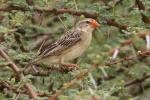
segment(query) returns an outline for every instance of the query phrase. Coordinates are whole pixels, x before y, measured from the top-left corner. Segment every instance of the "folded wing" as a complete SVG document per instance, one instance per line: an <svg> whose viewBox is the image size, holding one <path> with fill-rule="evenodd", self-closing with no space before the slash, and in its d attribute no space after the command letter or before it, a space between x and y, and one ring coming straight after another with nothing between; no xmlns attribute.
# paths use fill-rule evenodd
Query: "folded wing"
<svg viewBox="0 0 150 100"><path fill-rule="evenodd" d="M81 40L81 32L76 30L77 31L69 31L59 39L57 39L59 40L49 45L45 48L42 49L39 55L40 58L44 58L49 56L53 56L56 55L56 56L61 54L61 52L73 46Z"/></svg>

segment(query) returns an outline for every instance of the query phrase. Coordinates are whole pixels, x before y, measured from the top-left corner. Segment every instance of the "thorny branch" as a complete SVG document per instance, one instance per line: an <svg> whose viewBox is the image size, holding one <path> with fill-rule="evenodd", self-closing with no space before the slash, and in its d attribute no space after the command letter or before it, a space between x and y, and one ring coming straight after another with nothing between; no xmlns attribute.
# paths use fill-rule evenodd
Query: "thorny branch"
<svg viewBox="0 0 150 100"><path fill-rule="evenodd" d="M109 19L105 17L103 17L106 22L108 25L118 27L120 29L127 30L128 26L123 24L121 24L116 21L114 20L116 19Z"/></svg>
<svg viewBox="0 0 150 100"><path fill-rule="evenodd" d="M13 85L8 81L0 81L0 88L1 90L6 89L10 91L12 91L17 94L19 93L24 94L28 94L28 91L24 89L26 88L19 88L18 90L18 87ZM46 93L41 93L37 92L37 95L41 97L46 96L47 96L47 97L51 95Z"/></svg>
<svg viewBox="0 0 150 100"><path fill-rule="evenodd" d="M32 74L34 76L48 76L50 72L54 71L58 71L64 73L64 72L68 72L74 70L73 68L69 68L60 64L57 65L56 63L55 66L51 65L50 65L47 67L43 69L41 66L35 66L35 69L38 71L33 71L32 67L31 66L23 71L23 72L25 75Z"/></svg>
<svg viewBox="0 0 150 100"><path fill-rule="evenodd" d="M85 11L78 11L71 9L65 9L61 8L61 9L50 8L44 9L46 8L40 8L34 7L33 9L25 8L27 7L15 6L9 6L5 8L0 8L0 11L7 12L9 12L17 10L24 11L28 11L32 10L40 13L45 12L49 13L50 14L58 15L59 14L68 13L72 15L79 16L83 15L88 18L94 18L96 19L97 17L101 17L105 20L108 25L117 27L124 30L128 30L127 29L128 26L120 23L116 21L113 19L111 19L104 17L101 15L97 13L93 13Z"/></svg>
<svg viewBox="0 0 150 100"><path fill-rule="evenodd" d="M113 2L115 2L116 3L112 6L108 5L108 3L105 3L106 6L108 6L107 10L111 10L112 8L122 3L124 1L122 0L117 0ZM106 0L102 1L104 2Z"/></svg>
<svg viewBox="0 0 150 100"><path fill-rule="evenodd" d="M0 11L11 11L15 10L26 11L33 10L40 13L45 12L47 12L56 15L60 14L67 13L78 16L83 15L86 17L96 18L100 15L96 13L91 13L83 11L76 11L69 9L58 9L48 8L50 9L36 8L30 9L25 7L15 6L10 6L6 8L0 8ZM76 81L78 80L82 80L90 71L89 69L86 69L81 72L70 82L64 84L62 88L55 93L50 97L49 96L49 100L54 100L60 95L64 93L64 91L68 89L73 87L73 86L77 85ZM0 50L0 54L10 63L10 67L12 68L15 73L17 77L17 78L21 80L24 77L22 73L18 67L7 55L1 48ZM150 56L150 51L145 51L141 53L139 53L135 56L133 56L125 57L125 58L118 61L116 61L102 65L100 64L95 67L96 68L100 66L110 66L123 62L125 60L132 60L136 58L146 56ZM118 27L120 29L124 29L125 31L128 27L129 26L125 25L119 23L113 19L109 19L105 17L103 17L105 21L106 21L108 25ZM127 86L138 83L139 82L143 82L145 79L150 78L150 76L148 75L140 79L136 79L128 82L124 85ZM36 98L36 94L33 91L29 84L25 84L26 89L28 90L30 95L33 99ZM145 10L145 8L141 1L140 0L136 0L136 2L140 10ZM142 14L141 13L143 22L148 23L150 23L150 19L146 16ZM31 0L27 0L25 1L29 1ZM123 0L119 0L121 1Z"/></svg>
<svg viewBox="0 0 150 100"><path fill-rule="evenodd" d="M136 0L136 3L140 11L141 10L145 10L145 7L141 0ZM150 18L146 16L142 13L141 12L142 19L144 23L150 24Z"/></svg>
<svg viewBox="0 0 150 100"><path fill-rule="evenodd" d="M49 100L56 100L58 96L59 96L65 92L65 90L66 90L73 87L73 86L77 85L76 81L78 80L82 80L85 76L87 76L90 71L90 67L89 69L86 69L81 72L77 75L75 77L72 81L64 84L63 87L51 96L50 95ZM135 56L132 56L126 57L118 61L116 61L102 65L100 64L101 65L96 65L95 68L99 67L100 66L105 66L103 67L107 66L111 66L116 64L121 63L126 60L126 61L135 59L136 58L140 57L143 56L141 57L145 56L148 57L146 56L150 56L150 51L145 51L141 53L139 53ZM134 80L128 83L127 82L125 86L128 86L136 83L140 81L141 82L148 78L150 78L150 76L149 75L141 79Z"/></svg>
<svg viewBox="0 0 150 100"><path fill-rule="evenodd" d="M139 79L132 80L126 83L125 86L125 87L129 86L133 84L140 83L149 78L150 78L150 75L145 75L145 76Z"/></svg>
<svg viewBox="0 0 150 100"><path fill-rule="evenodd" d="M14 10L27 11L32 10L40 13L44 12L48 12L47 13L56 15L60 14L67 13L78 16L83 15L86 17L95 18L99 17L98 16L98 14L96 13L89 13L85 11L77 11L69 9L62 9L64 8L60 9L50 8L47 9L34 7L33 9L25 8L27 7L15 6L10 6L6 8L0 8L0 11L8 11L9 12Z"/></svg>
<svg viewBox="0 0 150 100"><path fill-rule="evenodd" d="M86 70L81 70L83 71L79 73L73 80L69 82L64 84L63 87L51 96L50 95L49 100L56 100L58 96L59 96L65 92L65 90L66 90L73 87L73 86L77 85L77 80L82 80L89 72L89 70L85 69Z"/></svg>
<svg viewBox="0 0 150 100"><path fill-rule="evenodd" d="M18 80L22 80L24 77L23 73L21 71L18 66L14 63L6 53L0 48L0 53L6 61L10 64L10 69L11 67L16 75L16 77ZM37 95L32 89L31 85L27 83L25 85L26 90L27 89L30 96L33 100L36 100L37 99Z"/></svg>
<svg viewBox="0 0 150 100"><path fill-rule="evenodd" d="M6 88L8 90L10 90L18 94L19 93L21 92L22 93L26 92L23 90L22 91L18 90L15 86L11 85L9 82L5 81L0 81L0 89L2 90Z"/></svg>
<svg viewBox="0 0 150 100"><path fill-rule="evenodd" d="M132 60L136 58L146 56L150 56L150 51L145 51L141 53L139 53L135 56L124 57L123 59L116 61L114 61L110 63L108 63L102 66L111 66L119 63L123 63L121 62Z"/></svg>

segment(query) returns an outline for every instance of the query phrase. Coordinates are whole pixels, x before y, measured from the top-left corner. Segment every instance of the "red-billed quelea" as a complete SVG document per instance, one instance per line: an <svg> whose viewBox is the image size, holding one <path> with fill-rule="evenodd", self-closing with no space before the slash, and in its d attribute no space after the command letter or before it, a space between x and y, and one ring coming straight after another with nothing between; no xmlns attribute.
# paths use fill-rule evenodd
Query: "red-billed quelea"
<svg viewBox="0 0 150 100"><path fill-rule="evenodd" d="M69 31L67 32L62 36L55 42L42 49L41 50L39 56L32 62L35 63L44 63L48 64L53 63L59 63L64 64L70 66L76 66L76 64L68 64L64 62L66 62L74 59L82 55L84 52L88 47L89 46L92 39L92 34L93 30L99 27L100 25L96 20L89 18L83 20L78 22L75 27L74 27Z"/></svg>

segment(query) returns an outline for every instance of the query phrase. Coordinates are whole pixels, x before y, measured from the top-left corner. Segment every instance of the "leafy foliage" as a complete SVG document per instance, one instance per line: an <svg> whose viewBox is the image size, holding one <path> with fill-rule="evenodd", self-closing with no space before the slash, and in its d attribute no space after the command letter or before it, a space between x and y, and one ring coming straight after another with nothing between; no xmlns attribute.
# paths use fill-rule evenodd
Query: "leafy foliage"
<svg viewBox="0 0 150 100"><path fill-rule="evenodd" d="M0 0L0 48L5 51L16 65L23 71L24 77L20 81L16 79L16 73L14 73L10 66L10 62L5 60L1 53L0 60L0 100L9 99L18 100L26 100L30 98L27 90L24 85L28 83L32 85L31 87L34 92L38 94L38 99L43 100L48 99L60 90L63 91L58 96L59 100L124 100L149 100L150 72L150 53L146 37L146 35L150 36L150 0ZM55 40L67 30L74 26L76 22L90 16L101 22L101 28L97 30L93 33L93 39L90 46L83 56L72 62L79 64L80 68L78 70L70 71L65 70L58 65L39 65L34 68L26 66L31 62L32 59L36 58L38 51L43 41L50 43ZM65 11L60 13L59 10L63 9L72 11L67 13ZM87 73L82 74L85 69L89 69ZM118 52L116 56L114 52Z"/></svg>

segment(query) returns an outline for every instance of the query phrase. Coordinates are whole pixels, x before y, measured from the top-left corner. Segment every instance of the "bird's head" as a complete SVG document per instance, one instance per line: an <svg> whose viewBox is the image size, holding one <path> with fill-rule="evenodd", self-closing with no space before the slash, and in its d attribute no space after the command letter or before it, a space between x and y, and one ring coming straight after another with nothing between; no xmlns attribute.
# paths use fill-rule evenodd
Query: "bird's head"
<svg viewBox="0 0 150 100"><path fill-rule="evenodd" d="M91 18L88 18L80 21L76 24L76 28L83 30L87 32L92 32L93 30L98 28L99 26L100 28L100 24L95 20Z"/></svg>

